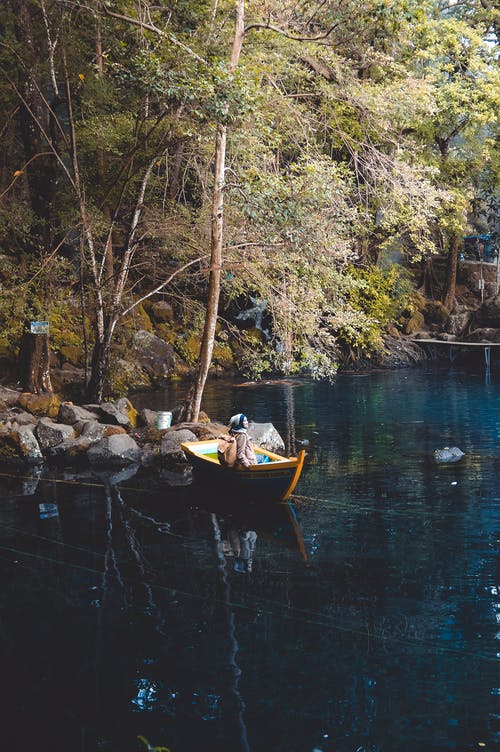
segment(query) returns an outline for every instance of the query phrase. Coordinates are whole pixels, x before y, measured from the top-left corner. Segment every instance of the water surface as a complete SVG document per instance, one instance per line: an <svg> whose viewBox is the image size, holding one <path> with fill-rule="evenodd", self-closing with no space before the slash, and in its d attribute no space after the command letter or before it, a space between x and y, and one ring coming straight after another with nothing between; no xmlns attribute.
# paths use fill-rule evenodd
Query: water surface
<svg viewBox="0 0 500 752"><path fill-rule="evenodd" d="M2 472L0 483L2 749L62 752L125 752L146 749L138 734L175 752L216 751L289 752L425 752L497 749L500 741L500 587L499 554L500 385L497 379L457 370L418 370L337 378L333 385L298 382L238 387L219 382L209 385L204 407L211 416L224 421L241 410L257 421L273 421L292 450L308 441L308 464L290 505L241 505L233 498L210 498L205 488L169 485L175 479L167 472L77 475L47 470L41 477ZM434 448L457 445L467 454L459 465L437 466L431 457ZM172 392L142 398L151 407L168 409L183 395Z"/></svg>

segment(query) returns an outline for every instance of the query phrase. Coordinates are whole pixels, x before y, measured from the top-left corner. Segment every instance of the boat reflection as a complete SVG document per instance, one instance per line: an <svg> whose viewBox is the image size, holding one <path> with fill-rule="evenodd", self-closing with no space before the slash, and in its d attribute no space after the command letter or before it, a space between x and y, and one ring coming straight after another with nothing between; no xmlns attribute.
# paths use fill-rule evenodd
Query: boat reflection
<svg viewBox="0 0 500 752"><path fill-rule="evenodd" d="M257 531L237 529L232 527L227 530L225 536L221 540L221 548L225 557L233 561L232 567L235 572L244 573L251 573L253 566L253 556L255 551L257 539Z"/></svg>
<svg viewBox="0 0 500 752"><path fill-rule="evenodd" d="M273 504L254 502L237 503L238 501L213 496L211 497L196 498L196 507L215 515L221 527L222 544L225 557L233 559L233 569L237 572L251 572L258 536L294 551L298 551L303 561L309 560L294 506L291 502L277 502Z"/></svg>

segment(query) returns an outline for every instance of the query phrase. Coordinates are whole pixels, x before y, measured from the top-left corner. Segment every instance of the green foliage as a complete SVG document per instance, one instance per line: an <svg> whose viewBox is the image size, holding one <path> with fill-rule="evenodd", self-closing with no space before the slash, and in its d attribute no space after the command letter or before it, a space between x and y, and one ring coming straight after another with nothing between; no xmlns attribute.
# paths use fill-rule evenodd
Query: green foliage
<svg viewBox="0 0 500 752"><path fill-rule="evenodd" d="M52 347L77 359L83 348L81 312L72 283L90 278L89 236L82 234L81 207L66 170L74 183L68 104L62 93L67 69L87 224L92 234L106 314L137 206L138 193L148 165L153 164L134 240L129 283L120 305L155 288L189 260L208 256L211 235L214 141L217 122L228 125L224 218L223 307L228 320L252 296L266 301L267 339L250 338L241 331L230 341L237 367L248 375L307 372L320 379L334 374L345 347L378 348L383 330L414 305L408 281L394 268L383 271L375 265L380 252L395 246L413 259L447 248L463 233L480 190L496 195L500 173L498 113L500 96L497 38L498 18L491 3L441 3L434 0L343 0L247 4L246 25L270 23L286 32L286 36L265 29L247 31L238 68L229 72L235 4L230 0L177 0L166 8L145 1L142 11L164 33L160 35L100 14L103 57L96 56L96 15L83 5L75 16L64 3L47 3L49 27L56 44L53 71L61 93L54 97L59 124L50 121L46 104L35 93L34 110L41 110L44 129L30 160L15 87L32 74L32 91L54 96L44 23L35 24L32 51L22 44L9 2L0 7L0 23L5 39L0 58L9 77L0 82L0 105L5 116L0 202L0 347L15 353L26 319L49 318ZM190 366L197 360L209 272L204 258L165 288L177 317L163 332ZM48 131L61 159L47 207L32 199L33 184L45 185L40 153L50 149ZM117 355L125 355L132 331L153 326L143 309L137 309L117 330ZM85 285L89 324L95 324L96 285ZM121 0L112 4L117 12L136 14L136 4ZM219 341L215 359L231 364L227 343ZM110 270L104 255L110 238L115 269ZM330 30L319 44L291 39L320 36Z"/></svg>
<svg viewBox="0 0 500 752"><path fill-rule="evenodd" d="M350 285L347 298L353 314L352 319L341 323L338 329L338 336L349 345L360 346L369 350L375 350L380 346L382 334L387 326L397 320L403 308L410 308L414 307L412 299L415 295L409 281L400 268L394 266L386 270L376 267L360 268L350 267L348 271L350 276Z"/></svg>

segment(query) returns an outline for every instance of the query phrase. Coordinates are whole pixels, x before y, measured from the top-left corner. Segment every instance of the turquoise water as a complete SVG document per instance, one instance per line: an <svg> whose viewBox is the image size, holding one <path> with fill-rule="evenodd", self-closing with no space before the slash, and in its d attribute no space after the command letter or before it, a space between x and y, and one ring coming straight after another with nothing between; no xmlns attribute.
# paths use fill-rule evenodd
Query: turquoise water
<svg viewBox="0 0 500 752"><path fill-rule="evenodd" d="M47 471L39 478L1 476L0 522L3 749L93 752L124 752L147 749L137 735L177 752L248 750L255 752L426 752L498 749L500 742L500 488L500 379L456 370L418 370L340 377L331 385L299 381L240 387L218 382L210 385L204 406L209 415L223 421L240 410L256 421L273 421L292 451L307 444L307 466L290 505L239 504L238 498L211 498L206 488L170 484L182 481L168 472L81 476ZM467 454L458 465L439 466L433 461L433 449L457 445ZM176 392L140 397L147 406L170 409L182 395L182 386Z"/></svg>

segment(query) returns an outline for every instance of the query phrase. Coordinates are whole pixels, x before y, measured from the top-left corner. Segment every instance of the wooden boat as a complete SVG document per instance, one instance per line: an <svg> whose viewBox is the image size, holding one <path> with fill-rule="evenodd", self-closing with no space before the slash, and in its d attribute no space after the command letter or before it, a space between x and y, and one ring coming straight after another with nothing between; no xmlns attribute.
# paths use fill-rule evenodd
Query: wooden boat
<svg viewBox="0 0 500 752"><path fill-rule="evenodd" d="M207 484L209 488L226 489L232 493L243 493L246 497L285 500L289 498L295 488L304 466L305 451L301 450L296 457L284 457L259 447L254 447L256 455L262 455L268 457L269 461L247 467L238 466L231 469L220 464L217 453L217 440L205 440L207 441L184 442L181 446L193 468L196 478Z"/></svg>

